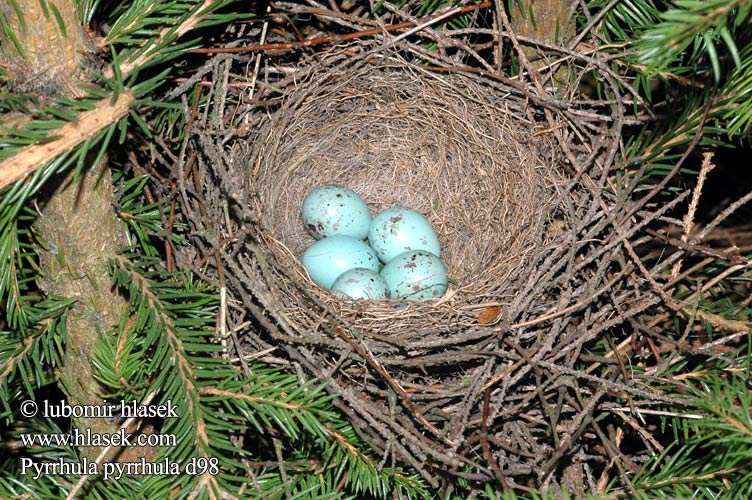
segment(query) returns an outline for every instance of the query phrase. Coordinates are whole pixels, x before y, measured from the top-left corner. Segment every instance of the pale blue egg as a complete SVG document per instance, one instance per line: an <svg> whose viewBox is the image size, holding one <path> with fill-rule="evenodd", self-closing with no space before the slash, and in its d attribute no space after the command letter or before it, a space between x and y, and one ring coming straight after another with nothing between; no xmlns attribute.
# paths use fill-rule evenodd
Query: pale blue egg
<svg viewBox="0 0 752 500"><path fill-rule="evenodd" d="M433 228L423 215L413 209L400 207L394 207L385 210L376 215L373 219L368 236L369 243L376 252L381 260L386 264L398 255L411 250L424 250L440 257L440 246L438 238Z"/></svg>
<svg viewBox="0 0 752 500"><path fill-rule="evenodd" d="M379 268L379 260L374 250L362 240L348 236L336 235L321 239L306 249L302 257L302 263L312 280L324 288L330 289L336 278L346 271L355 268L366 268L377 272Z"/></svg>
<svg viewBox="0 0 752 500"><path fill-rule="evenodd" d="M372 218L368 207L358 194L348 188L331 185L324 185L311 192L305 199L302 206L302 218L307 231L316 239L337 235L350 236L360 239L365 239L368 235Z"/></svg>
<svg viewBox="0 0 752 500"><path fill-rule="evenodd" d="M365 268L356 268L343 272L334 282L331 288L333 293L340 294L355 299L383 299L388 298L388 288L387 284L377 271Z"/></svg>
<svg viewBox="0 0 752 500"><path fill-rule="evenodd" d="M447 269L438 256L424 250L414 250L398 255L383 267L380 274L387 283L391 297L406 300L415 300L442 297L446 291L448 284Z"/></svg>

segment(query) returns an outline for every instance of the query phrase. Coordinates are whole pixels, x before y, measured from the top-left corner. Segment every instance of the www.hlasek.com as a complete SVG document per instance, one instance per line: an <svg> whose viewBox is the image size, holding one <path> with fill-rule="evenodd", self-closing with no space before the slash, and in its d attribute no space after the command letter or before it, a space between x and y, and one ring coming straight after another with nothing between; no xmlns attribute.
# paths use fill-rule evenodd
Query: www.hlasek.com
<svg viewBox="0 0 752 500"><path fill-rule="evenodd" d="M45 447L52 446L63 447L67 446L80 447L176 447L177 443L175 435L169 434L140 434L135 436L126 432L123 428L113 433L92 433L91 428L81 432L75 428L68 434L21 434L21 440L25 448L29 448L37 446Z"/></svg>
<svg viewBox="0 0 752 500"><path fill-rule="evenodd" d="M97 475L102 474L105 480L116 480L125 475L176 475L181 474L194 475L207 474L216 475L219 471L217 458L193 458L182 464L173 461L166 457L159 461L151 462L142 457L137 462L110 462L98 463L84 458L79 462L61 460L42 462L24 456L21 460L21 475L33 475L35 480L44 475ZM44 401L41 407L34 401L28 400L21 403L20 412L27 419L38 415L49 418L100 418L125 420L131 418L159 417L164 419L177 418L178 406L173 405L171 401L158 405L141 405L134 401L121 401L117 404L106 403L101 405L70 405L64 400L53 402ZM44 447L174 447L178 445L175 434L141 434L135 435L127 433L123 427L112 433L94 433L90 429L80 430L73 428L70 433L58 434L21 434L21 440L25 448Z"/></svg>

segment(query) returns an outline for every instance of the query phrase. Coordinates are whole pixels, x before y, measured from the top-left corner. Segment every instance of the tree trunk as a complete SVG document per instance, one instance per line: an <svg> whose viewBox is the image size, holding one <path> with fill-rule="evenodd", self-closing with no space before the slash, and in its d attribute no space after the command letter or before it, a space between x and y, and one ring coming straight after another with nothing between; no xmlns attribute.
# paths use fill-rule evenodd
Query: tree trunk
<svg viewBox="0 0 752 500"><path fill-rule="evenodd" d="M113 197L109 169L102 163L76 181L70 175L64 178L43 206L43 212L35 224L35 231L49 249L41 254L42 287L46 294L78 298L77 302L69 308L66 318L67 333L64 355L57 374L62 390L67 394L69 405L103 405L101 389L94 376L91 359L99 335L110 330L126 311L127 302L111 288L108 261L122 244L121 230L112 205ZM73 419L73 425L81 431L88 429L94 434L108 434L117 431L117 424L107 419L99 418ZM80 448L81 455L92 461L100 454L101 447Z"/></svg>
<svg viewBox="0 0 752 500"><path fill-rule="evenodd" d="M104 159L98 165L93 165L77 179L71 174L50 180L46 199L41 203L42 213L34 226L35 234L47 244L48 251L40 251L41 288L45 294L78 299L66 315L67 333L63 358L57 374L60 386L67 396L69 405L103 405L102 388L95 379L91 359L99 335L117 325L127 306L127 301L111 289L108 262L124 242L122 228L114 210L111 177ZM80 24L73 0L0 0L0 11L14 36L0 29L0 60L7 68L17 90L36 93L42 98L77 97L76 85L87 82L86 74L88 38ZM117 423L104 418L74 419L71 424L83 433L89 429L92 435L117 432ZM103 449L99 447L80 447L79 454L93 462ZM119 459L144 455L143 450L127 449ZM112 459L114 449L106 459Z"/></svg>
<svg viewBox="0 0 752 500"><path fill-rule="evenodd" d="M515 33L538 40L554 44L565 45L573 36L575 27L572 17L573 7L577 4L576 0L510 0L510 22ZM544 56L546 52L536 47L526 45L523 49L528 59L532 61L533 67L537 69L543 68L549 63ZM559 85L566 84L570 79L567 70L563 65L554 77Z"/></svg>
<svg viewBox="0 0 752 500"><path fill-rule="evenodd" d="M88 39L78 20L76 7L72 0L1 0L0 5L0 15L4 16L9 30L0 30L0 62L6 66L17 91L50 97L75 96L78 91L74 86L85 80L85 54L90 52Z"/></svg>

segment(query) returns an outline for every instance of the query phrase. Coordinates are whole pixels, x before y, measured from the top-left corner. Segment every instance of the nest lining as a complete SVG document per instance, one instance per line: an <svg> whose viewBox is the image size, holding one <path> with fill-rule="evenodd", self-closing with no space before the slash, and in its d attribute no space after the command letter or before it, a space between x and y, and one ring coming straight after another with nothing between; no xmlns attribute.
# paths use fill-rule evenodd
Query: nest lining
<svg viewBox="0 0 752 500"><path fill-rule="evenodd" d="M313 240L303 226L300 211L305 195L322 184L337 184L351 188L361 196L374 214L393 205L413 208L425 215L437 232L452 285L444 300L410 303L413 313L405 311L405 304L392 300L353 304L335 297L301 276L310 292L368 330L398 326L414 331L430 323L426 315L443 316L438 307L459 311L466 305L499 299L511 274L523 267L526 257L540 248L545 239L546 222L556 211L559 179L550 154L547 158L539 152L549 146L545 134L536 134L536 125L491 89L460 75L436 75L393 60L361 65L347 73L333 72L311 84L304 82L270 122L259 145L250 184L257 187L255 205L272 251L283 266L304 273L298 259ZM294 296L286 301L290 307L309 307Z"/></svg>

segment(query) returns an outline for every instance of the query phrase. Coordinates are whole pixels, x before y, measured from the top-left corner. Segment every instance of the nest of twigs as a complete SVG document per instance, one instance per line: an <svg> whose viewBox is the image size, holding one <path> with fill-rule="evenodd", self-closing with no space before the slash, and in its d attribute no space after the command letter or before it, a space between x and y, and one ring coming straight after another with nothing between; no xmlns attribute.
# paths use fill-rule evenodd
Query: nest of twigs
<svg viewBox="0 0 752 500"><path fill-rule="evenodd" d="M350 50L321 56L270 89L279 107L237 107L223 114L224 126L199 134L207 209L222 228L223 272L232 297L243 306L231 321L239 325L250 319L257 326L240 338L247 353L275 351L273 362L295 362L328 385L363 437L391 462L412 465L433 485L449 472L473 481L497 480L504 484L527 483L532 477L541 488L559 484L576 493L589 489L614 462L601 450L614 448L595 417L616 407L648 405L662 399L625 377L617 356L587 357L587 349L596 344L603 353L615 347L602 339L657 299L640 291L627 242L639 227L659 215L630 200L636 184L616 179L614 161L623 122L614 118L616 110L571 98L568 108L562 99L539 93L532 87L479 72L430 70L402 59L396 52ZM359 193L374 212L393 205L409 206L423 213L437 230L452 281L448 293L438 300L414 301L345 301L313 284L298 261L302 252L311 242L300 218L301 201L311 189L327 182L347 186ZM216 82L225 78L217 65Z"/></svg>

